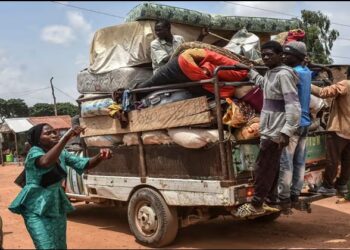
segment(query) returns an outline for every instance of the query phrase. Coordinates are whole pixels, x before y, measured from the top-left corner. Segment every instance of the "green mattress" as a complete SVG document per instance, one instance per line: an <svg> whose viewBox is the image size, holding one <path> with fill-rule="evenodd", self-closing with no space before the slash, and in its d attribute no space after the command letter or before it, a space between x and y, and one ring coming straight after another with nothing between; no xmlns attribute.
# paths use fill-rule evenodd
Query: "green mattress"
<svg viewBox="0 0 350 250"><path fill-rule="evenodd" d="M148 20L165 19L173 23L177 23L210 28L216 30L238 30L245 27L249 32L261 32L274 33L286 31L293 29L299 28L301 22L297 19L281 19L273 18L253 17L229 16L213 15L176 7L151 3L142 3L133 8L128 14L125 20L127 22L143 20Z"/></svg>

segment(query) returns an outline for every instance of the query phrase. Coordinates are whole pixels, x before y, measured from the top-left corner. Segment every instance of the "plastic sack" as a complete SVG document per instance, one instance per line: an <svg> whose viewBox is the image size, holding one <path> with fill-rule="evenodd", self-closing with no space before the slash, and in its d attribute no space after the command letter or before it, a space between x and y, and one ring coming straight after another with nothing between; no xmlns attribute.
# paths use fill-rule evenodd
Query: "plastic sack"
<svg viewBox="0 0 350 250"><path fill-rule="evenodd" d="M229 50L235 53L242 55L251 60L254 60L261 59L260 48L260 41L259 37L254 34L249 32L244 28L235 33L229 42L224 48Z"/></svg>
<svg viewBox="0 0 350 250"><path fill-rule="evenodd" d="M141 137L143 141L144 144L169 144L173 141L165 131L149 131L147 132L143 132Z"/></svg>
<svg viewBox="0 0 350 250"><path fill-rule="evenodd" d="M231 100L232 99L227 98L226 101L229 105L222 119L223 123L232 127L238 128L241 127L246 124L249 120L255 116L255 110L248 104L242 101L236 103Z"/></svg>
<svg viewBox="0 0 350 250"><path fill-rule="evenodd" d="M128 146L134 145L138 145L139 144L138 141L137 133L128 133L123 136L123 143Z"/></svg>
<svg viewBox="0 0 350 250"><path fill-rule="evenodd" d="M244 126L235 130L234 135L235 139L238 140L246 140L250 139L259 138L260 137L259 126L260 119L259 117L255 117L252 119Z"/></svg>
<svg viewBox="0 0 350 250"><path fill-rule="evenodd" d="M181 128L168 129L168 133L171 139L177 144L184 147L188 148L192 148L194 149L203 147L209 143L213 143L218 141L219 136L218 135L218 130L197 129Z"/></svg>
<svg viewBox="0 0 350 250"><path fill-rule="evenodd" d="M108 115L109 113L108 107L113 104L113 100L110 98L103 98L105 99L101 99L90 101L82 102L81 107L81 117L90 117L102 115Z"/></svg>
<svg viewBox="0 0 350 250"><path fill-rule="evenodd" d="M85 137L84 140L87 146L102 147L109 147L114 146L118 144L122 143L122 135L100 135L102 136L97 136Z"/></svg>

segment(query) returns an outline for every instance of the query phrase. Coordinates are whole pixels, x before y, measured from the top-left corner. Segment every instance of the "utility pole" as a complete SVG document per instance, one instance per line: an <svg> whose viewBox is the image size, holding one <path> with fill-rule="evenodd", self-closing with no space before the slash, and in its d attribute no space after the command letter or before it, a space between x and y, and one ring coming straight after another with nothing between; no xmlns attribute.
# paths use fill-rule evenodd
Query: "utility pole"
<svg viewBox="0 0 350 250"><path fill-rule="evenodd" d="M52 84L53 77L51 77L50 81L51 85L52 93L54 101L54 108L55 116L57 116L57 109L56 100L54 92L53 82Z"/></svg>

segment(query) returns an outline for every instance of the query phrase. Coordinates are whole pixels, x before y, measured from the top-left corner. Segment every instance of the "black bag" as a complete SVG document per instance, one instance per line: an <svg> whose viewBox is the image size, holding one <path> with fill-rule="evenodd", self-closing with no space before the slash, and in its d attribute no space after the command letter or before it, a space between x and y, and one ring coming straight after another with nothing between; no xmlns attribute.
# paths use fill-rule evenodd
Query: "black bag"
<svg viewBox="0 0 350 250"><path fill-rule="evenodd" d="M26 183L26 179L25 168L15 180L14 183L21 187L22 189L25 185Z"/></svg>
<svg viewBox="0 0 350 250"><path fill-rule="evenodd" d="M53 184L58 182L67 177L67 174L57 162L55 167L51 170L43 175L40 184L41 186L46 188L47 187Z"/></svg>

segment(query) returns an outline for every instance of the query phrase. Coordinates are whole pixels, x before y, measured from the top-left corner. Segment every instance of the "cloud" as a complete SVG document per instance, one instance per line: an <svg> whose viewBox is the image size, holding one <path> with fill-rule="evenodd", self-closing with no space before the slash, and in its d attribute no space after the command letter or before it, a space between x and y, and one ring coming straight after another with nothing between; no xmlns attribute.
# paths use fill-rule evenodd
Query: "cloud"
<svg viewBox="0 0 350 250"><path fill-rule="evenodd" d="M45 41L56 44L68 44L75 39L72 28L67 26L61 25L51 25L53 26L48 26L44 27L41 33L41 38Z"/></svg>
<svg viewBox="0 0 350 250"><path fill-rule="evenodd" d="M78 12L68 11L67 14L68 21L71 27L76 30L81 31L90 32L92 28L90 23L87 22L81 13Z"/></svg>

